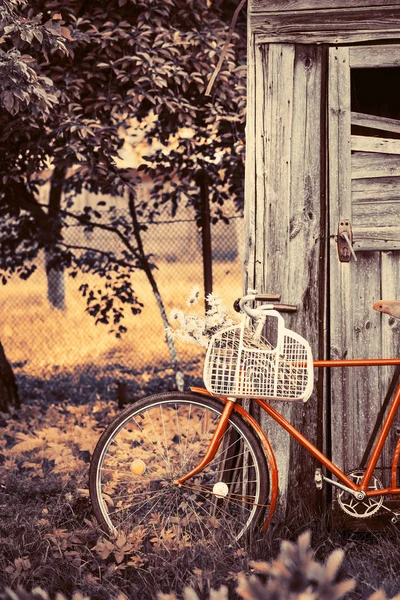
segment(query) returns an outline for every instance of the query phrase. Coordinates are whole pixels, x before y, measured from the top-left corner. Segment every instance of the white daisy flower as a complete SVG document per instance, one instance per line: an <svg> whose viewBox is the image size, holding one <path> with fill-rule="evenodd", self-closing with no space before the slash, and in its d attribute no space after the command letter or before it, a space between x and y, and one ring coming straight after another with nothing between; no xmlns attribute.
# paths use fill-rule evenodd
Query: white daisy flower
<svg viewBox="0 0 400 600"><path fill-rule="evenodd" d="M199 338L204 337L204 333L206 325L204 322L203 326L197 327L193 332L193 336L197 339L201 339Z"/></svg>
<svg viewBox="0 0 400 600"><path fill-rule="evenodd" d="M174 339L176 335L176 332L170 327L166 327L165 330L166 335L168 339Z"/></svg>
<svg viewBox="0 0 400 600"><path fill-rule="evenodd" d="M221 304L221 300L217 293L210 293L206 298L207 301L210 307L215 307Z"/></svg>
<svg viewBox="0 0 400 600"><path fill-rule="evenodd" d="M220 316L223 317L227 316L228 315L228 311L226 307L221 304L217 306L216 307L217 311Z"/></svg>
<svg viewBox="0 0 400 600"><path fill-rule="evenodd" d="M209 342L209 338L206 336L202 335L201 337L197 338L197 342L199 346L206 348L207 348Z"/></svg>
<svg viewBox="0 0 400 600"><path fill-rule="evenodd" d="M183 323L184 321L184 314L181 310L174 308L170 313L170 321L172 322L176 322Z"/></svg>
<svg viewBox="0 0 400 600"><path fill-rule="evenodd" d="M194 285L192 289L186 302L188 306L194 305L198 302L200 295L200 289L198 285Z"/></svg>
<svg viewBox="0 0 400 600"><path fill-rule="evenodd" d="M185 330L190 333L193 333L199 329L199 321L200 319L196 317L189 316L186 320L185 325Z"/></svg>
<svg viewBox="0 0 400 600"><path fill-rule="evenodd" d="M221 321L220 316L217 311L216 313L208 315L206 321L208 326L210 327L214 327L220 324Z"/></svg>
<svg viewBox="0 0 400 600"><path fill-rule="evenodd" d="M176 333L176 335L177 339L183 342L188 343L193 343L193 338L190 334L183 330L178 330Z"/></svg>

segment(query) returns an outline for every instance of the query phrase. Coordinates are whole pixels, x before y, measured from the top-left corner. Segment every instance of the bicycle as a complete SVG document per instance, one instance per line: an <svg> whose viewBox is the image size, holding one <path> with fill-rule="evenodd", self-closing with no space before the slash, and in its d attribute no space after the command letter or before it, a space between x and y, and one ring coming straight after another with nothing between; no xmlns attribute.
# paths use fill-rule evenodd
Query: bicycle
<svg viewBox="0 0 400 600"><path fill-rule="evenodd" d="M90 490L93 512L106 534L117 535L121 528L141 537L149 549L156 542L166 548L181 548L197 543L207 546L222 538L237 542L253 532L266 531L276 508L278 496L278 468L270 442L253 416L237 399L250 398L303 446L335 479L327 476L321 468L315 471L315 485L320 489L324 481L336 488L338 504L344 512L359 518L370 517L382 508L385 497L400 497L400 488L396 480L400 454L400 438L395 448L391 469L391 487L385 487L373 473L400 404L400 383L397 389L365 470L346 474L289 423L267 400L306 401L312 393L314 368L366 366L371 365L400 365L400 359L313 360L308 342L298 334L285 328L282 312L294 312L297 307L275 303L281 297L271 294L253 294L236 301L235 308L245 313L242 322L216 332L209 341L204 366L205 388L192 387L190 392L167 392L144 398L125 409L109 426L98 441L90 466ZM276 336L273 344L263 334L266 326ZM394 521L400 520L400 512L392 511ZM261 306L252 309L248 303L263 302Z"/></svg>

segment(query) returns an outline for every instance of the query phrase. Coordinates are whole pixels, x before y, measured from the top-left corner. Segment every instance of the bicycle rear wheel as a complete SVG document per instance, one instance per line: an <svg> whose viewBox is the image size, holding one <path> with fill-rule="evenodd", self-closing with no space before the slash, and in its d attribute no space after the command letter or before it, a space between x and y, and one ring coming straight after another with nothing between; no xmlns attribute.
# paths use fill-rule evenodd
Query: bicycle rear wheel
<svg viewBox="0 0 400 600"><path fill-rule="evenodd" d="M269 489L269 473L266 459L258 440L250 428L239 415L233 413L216 456L204 470L180 486L174 482L198 464L206 451L223 409L223 404L211 398L189 393L172 392L147 397L130 406L114 420L100 438L93 455L90 471L90 492L94 514L105 532L117 534L121 530L128 534L140 534L145 549L180 549L197 543L207 547L219 540L231 543L239 540L257 524L265 511Z"/></svg>

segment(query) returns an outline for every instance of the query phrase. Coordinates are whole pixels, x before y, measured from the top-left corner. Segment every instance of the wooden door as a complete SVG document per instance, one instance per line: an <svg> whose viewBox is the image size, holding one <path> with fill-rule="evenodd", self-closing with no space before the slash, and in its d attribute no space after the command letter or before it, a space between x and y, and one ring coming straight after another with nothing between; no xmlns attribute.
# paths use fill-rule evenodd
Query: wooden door
<svg viewBox="0 0 400 600"><path fill-rule="evenodd" d="M331 358L363 358L400 356L400 322L372 310L372 305L379 299L400 299L400 113L392 99L400 88L400 46L396 45L366 46L330 48L328 76L328 146L330 234L330 296L329 313ZM331 403L332 453L333 461L346 471L356 468L365 460L364 452L395 368L371 368L332 369L331 384ZM349 220L353 233L354 249L357 261L352 256L349 262L339 262L336 236L340 219ZM388 442L378 476L388 484L387 470L395 441L394 435Z"/></svg>

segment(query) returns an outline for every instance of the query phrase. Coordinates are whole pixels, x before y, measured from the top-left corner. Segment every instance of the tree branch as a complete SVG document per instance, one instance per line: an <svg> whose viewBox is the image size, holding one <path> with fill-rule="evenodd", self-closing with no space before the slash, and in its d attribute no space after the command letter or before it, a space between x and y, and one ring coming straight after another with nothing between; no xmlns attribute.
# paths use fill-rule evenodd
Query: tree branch
<svg viewBox="0 0 400 600"><path fill-rule="evenodd" d="M211 92L212 88L220 70L223 62L235 28L238 16L242 8L246 2L246 0L241 0L240 4L239 4L234 13L228 33L228 36L221 53L220 58L216 67L209 82L206 90L204 95L209 96Z"/></svg>
<svg viewBox="0 0 400 600"><path fill-rule="evenodd" d="M132 268L138 268L138 266L118 258L110 252L87 246L70 244L64 242L60 242L59 245L65 247L66 249L79 250L90 252L94 252L106 257L113 261L114 263L118 264L123 267Z"/></svg>
<svg viewBox="0 0 400 600"><path fill-rule="evenodd" d="M63 215L66 216L72 217L83 225L111 232L117 235L121 240L126 247L133 255L137 255L137 249L130 243L129 238L124 235L118 228L108 224L94 222L84 215L78 215L69 211L63 209Z"/></svg>

